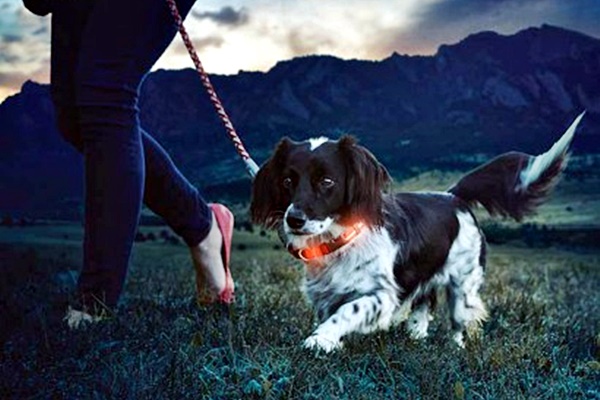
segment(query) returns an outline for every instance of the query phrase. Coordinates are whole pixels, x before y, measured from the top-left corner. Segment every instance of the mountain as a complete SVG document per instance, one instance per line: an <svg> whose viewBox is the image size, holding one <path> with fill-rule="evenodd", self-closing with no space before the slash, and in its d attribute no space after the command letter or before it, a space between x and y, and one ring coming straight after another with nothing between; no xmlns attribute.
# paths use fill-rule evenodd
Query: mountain
<svg viewBox="0 0 600 400"><path fill-rule="evenodd" d="M246 146L260 164L266 159L275 143L283 136L299 139L320 135L338 137L342 132L356 135L394 174L406 174L417 168L465 168L490 156L513 149L534 153L545 150L584 108L588 111L574 144L575 155L600 154L600 40L570 30L544 25L506 36L491 32L476 33L455 44L441 46L434 56L410 56L395 54L381 61L344 60L328 56L308 56L281 62L267 72L242 72L232 76L211 76L212 81ZM61 140L54 124L47 86L26 81L20 93L5 100L0 106L0 197L0 213L31 214L77 214L81 208L81 158ZM165 147L185 174L207 193L208 198L225 195L246 199L249 195L249 180L207 97L194 70L160 71L150 73L143 85L140 102L142 123Z"/></svg>

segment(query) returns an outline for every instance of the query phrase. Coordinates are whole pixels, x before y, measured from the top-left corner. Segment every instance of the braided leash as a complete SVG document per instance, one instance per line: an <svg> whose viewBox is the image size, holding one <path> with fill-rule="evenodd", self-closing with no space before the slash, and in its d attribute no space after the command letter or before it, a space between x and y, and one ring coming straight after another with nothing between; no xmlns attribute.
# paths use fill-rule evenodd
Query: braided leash
<svg viewBox="0 0 600 400"><path fill-rule="evenodd" d="M178 10L175 0L166 0L179 32L198 73L202 83L208 94L211 102L224 125L226 132L233 143L238 153L244 162L247 171L252 178L255 177L259 169L258 165L250 156L237 133L216 92L195 50L187 32L183 24L183 20Z"/></svg>

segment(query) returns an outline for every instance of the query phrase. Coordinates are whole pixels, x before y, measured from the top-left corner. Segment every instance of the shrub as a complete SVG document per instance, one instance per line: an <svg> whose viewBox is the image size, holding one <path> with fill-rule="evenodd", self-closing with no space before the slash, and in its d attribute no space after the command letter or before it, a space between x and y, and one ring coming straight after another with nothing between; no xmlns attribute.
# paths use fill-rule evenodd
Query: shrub
<svg viewBox="0 0 600 400"><path fill-rule="evenodd" d="M145 235L141 232L137 232L134 239L135 242L145 242L146 240L146 239Z"/></svg>
<svg viewBox="0 0 600 400"><path fill-rule="evenodd" d="M12 227L14 226L14 220L12 216L11 216L8 215L3 217L1 225L3 226Z"/></svg>

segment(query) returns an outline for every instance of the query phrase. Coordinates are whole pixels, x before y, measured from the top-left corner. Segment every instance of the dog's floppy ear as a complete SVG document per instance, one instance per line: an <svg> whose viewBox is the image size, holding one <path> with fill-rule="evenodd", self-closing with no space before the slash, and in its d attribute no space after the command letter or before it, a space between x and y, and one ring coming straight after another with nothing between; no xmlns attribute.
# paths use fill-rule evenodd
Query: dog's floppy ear
<svg viewBox="0 0 600 400"><path fill-rule="evenodd" d="M265 162L260 168L253 182L250 210L252 221L257 224L272 228L281 220L288 205L288 199L285 198L286 193L282 190L281 181L281 173L284 169L286 160L290 149L292 145L292 141L285 136L278 144L272 157Z"/></svg>
<svg viewBox="0 0 600 400"><path fill-rule="evenodd" d="M346 165L346 184L345 203L348 211L352 218L359 218L371 225L383 225L382 195L384 190L390 181L390 177L385 167L378 162L374 155L365 148L357 144L357 140L353 137L348 135L341 137L338 143L339 149Z"/></svg>

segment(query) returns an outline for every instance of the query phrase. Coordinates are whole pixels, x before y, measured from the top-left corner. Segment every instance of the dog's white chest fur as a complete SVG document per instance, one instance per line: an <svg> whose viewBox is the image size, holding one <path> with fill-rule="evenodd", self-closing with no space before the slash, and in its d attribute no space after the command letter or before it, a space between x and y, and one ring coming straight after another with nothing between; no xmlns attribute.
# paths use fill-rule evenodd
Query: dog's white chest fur
<svg viewBox="0 0 600 400"><path fill-rule="evenodd" d="M386 229L382 229L364 231L355 241L333 254L327 256L317 262L307 264L304 288L306 294L316 309L320 319L325 319L334 312L336 308L352 299L380 291L389 291L393 298L397 292L397 287L394 277L394 262L399 249L397 244L393 243Z"/></svg>

